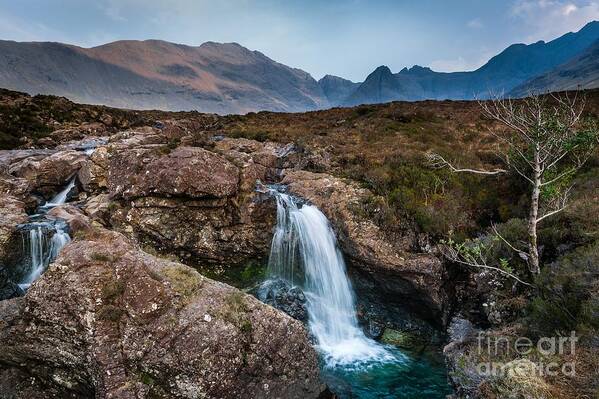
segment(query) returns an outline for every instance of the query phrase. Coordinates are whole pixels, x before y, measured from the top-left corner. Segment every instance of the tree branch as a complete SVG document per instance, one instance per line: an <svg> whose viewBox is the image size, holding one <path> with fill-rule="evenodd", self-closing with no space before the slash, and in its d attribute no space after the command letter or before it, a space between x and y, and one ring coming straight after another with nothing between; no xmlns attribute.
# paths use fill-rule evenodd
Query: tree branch
<svg viewBox="0 0 599 399"><path fill-rule="evenodd" d="M485 263L479 263L471 262L460 259L458 251L450 247L445 245L444 247L449 253L449 254L442 250L443 255L448 258L448 259L457 263L472 267L486 269L495 271L500 273L517 281L526 286L535 287L534 285L524 281L519 278L513 274L499 268L492 266L490 266Z"/></svg>
<svg viewBox="0 0 599 399"><path fill-rule="evenodd" d="M507 173L507 170L498 168L492 171L472 169L468 168L458 168L454 167L451 163L444 159L441 155L434 153L429 153L425 155L430 166L440 169L446 167L447 167L453 172L459 173L463 172L487 175L495 175L505 173Z"/></svg>

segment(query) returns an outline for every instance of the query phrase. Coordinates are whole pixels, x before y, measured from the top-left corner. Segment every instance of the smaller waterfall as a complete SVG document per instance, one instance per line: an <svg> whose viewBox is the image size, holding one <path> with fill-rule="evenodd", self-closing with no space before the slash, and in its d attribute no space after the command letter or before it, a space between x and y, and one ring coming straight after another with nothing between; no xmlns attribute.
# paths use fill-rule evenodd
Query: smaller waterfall
<svg viewBox="0 0 599 399"><path fill-rule="evenodd" d="M27 289L34 281L38 279L48 266L58 255L60 251L71 239L67 231L67 226L65 222L57 220L58 221L36 221L19 226L23 237L23 253L22 266L19 286L23 289Z"/></svg>
<svg viewBox="0 0 599 399"><path fill-rule="evenodd" d="M58 193L49 201L43 205L43 208L51 208L65 203L67 199L68 195L75 185L75 178L72 178L64 189L63 189Z"/></svg>
<svg viewBox="0 0 599 399"><path fill-rule="evenodd" d="M273 278L283 279L292 285L301 287L306 295L310 330L316 339L318 347L329 366L344 365L386 361L393 361L397 359L382 346L365 336L359 327L356 315L355 296L346 272L346 267L334 234L325 215L315 206L301 203L291 196L272 190L277 202L277 224L272 242L268 268L269 275Z"/></svg>
<svg viewBox="0 0 599 399"><path fill-rule="evenodd" d="M60 220L49 220L45 215L47 211L66 202L68 195L75 185L75 178L72 178L66 186L49 201L38 209L38 214L29 216L30 222L19 226L23 239L23 254L21 258L21 265L18 278L19 285L22 289L26 290L34 281L38 279L52 261L58 256L59 252L71 239L67 231L68 227L64 221Z"/></svg>

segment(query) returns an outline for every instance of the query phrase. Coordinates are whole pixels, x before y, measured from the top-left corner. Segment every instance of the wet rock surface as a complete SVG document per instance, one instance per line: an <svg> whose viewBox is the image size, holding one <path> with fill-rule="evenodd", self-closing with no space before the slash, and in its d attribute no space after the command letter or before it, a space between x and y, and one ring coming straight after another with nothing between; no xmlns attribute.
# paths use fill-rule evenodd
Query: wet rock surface
<svg viewBox="0 0 599 399"><path fill-rule="evenodd" d="M25 212L25 204L14 197L4 194L0 194L0 202L2 205L0 208L0 264L13 259L15 251L17 251L20 244L20 235L17 231L17 225L18 225L27 221L27 215Z"/></svg>
<svg viewBox="0 0 599 399"><path fill-rule="evenodd" d="M279 279L265 281L259 288L257 293L260 300L282 311L295 319L305 322L309 319L306 306L306 297L302 290L298 287L293 287L286 281Z"/></svg>
<svg viewBox="0 0 599 399"><path fill-rule="evenodd" d="M6 267L0 264L0 301L13 298L19 297L24 295L25 293L21 287L12 280L9 272Z"/></svg>
<svg viewBox="0 0 599 399"><path fill-rule="evenodd" d="M77 173L85 160L86 156L83 152L74 150L57 151L49 156L45 156L40 159L31 156L19 161L10 163L9 171L13 176L23 178L29 183L29 191L39 193L45 196L49 196L60 188L70 178Z"/></svg>

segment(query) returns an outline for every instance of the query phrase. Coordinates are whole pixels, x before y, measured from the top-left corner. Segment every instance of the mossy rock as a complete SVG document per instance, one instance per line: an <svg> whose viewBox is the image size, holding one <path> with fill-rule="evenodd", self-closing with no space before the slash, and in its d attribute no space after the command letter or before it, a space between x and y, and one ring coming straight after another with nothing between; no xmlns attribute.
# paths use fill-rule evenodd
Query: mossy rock
<svg viewBox="0 0 599 399"><path fill-rule="evenodd" d="M420 336L413 333L386 328L381 338L381 342L399 347L404 349L417 351L422 349L425 347L425 343Z"/></svg>
<svg viewBox="0 0 599 399"><path fill-rule="evenodd" d="M172 266L169 266L161 270L160 274L166 278L170 282L173 289L178 293L184 297L189 297L195 294L203 286L203 278L198 272L188 267L181 265L176 265Z"/></svg>

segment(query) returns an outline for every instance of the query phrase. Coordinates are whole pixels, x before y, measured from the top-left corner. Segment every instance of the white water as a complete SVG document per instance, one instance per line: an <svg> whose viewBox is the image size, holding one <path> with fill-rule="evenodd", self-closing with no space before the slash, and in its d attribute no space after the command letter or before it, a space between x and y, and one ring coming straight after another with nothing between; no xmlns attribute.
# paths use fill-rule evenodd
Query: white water
<svg viewBox="0 0 599 399"><path fill-rule="evenodd" d="M273 238L269 262L269 274L273 277L283 278L292 284L302 287L306 295L310 330L317 341L317 347L323 354L328 367L355 365L392 361L397 359L382 346L366 337L358 325L356 314L355 298L342 255L337 245L335 236L326 217L317 207L305 204L298 206L293 197L279 192L273 191L277 201L277 227Z"/></svg>
<svg viewBox="0 0 599 399"><path fill-rule="evenodd" d="M20 284L21 288L26 289L36 280L40 277L50 263L57 257L59 252L71 239L65 230L66 224L58 222L52 224L48 222L34 222L29 226L28 231L24 232L28 237L23 241L27 248L29 267L29 271L22 280Z"/></svg>
<svg viewBox="0 0 599 399"><path fill-rule="evenodd" d="M52 261L57 257L59 252L71 239L69 235L66 231L66 223L59 221L50 222L42 216L50 209L65 203L68 195L75 185L75 178L72 178L65 188L58 193L48 202L39 208L40 214L32 215L29 219L33 221L25 225L23 230L24 238L23 242L24 250L27 257L24 263L28 265L28 271L19 284L22 289L27 289L34 281L38 279Z"/></svg>
<svg viewBox="0 0 599 399"><path fill-rule="evenodd" d="M49 208L64 204L70 191L74 188L75 184L75 178L72 178L65 188L58 193L49 201L42 207L47 208Z"/></svg>

